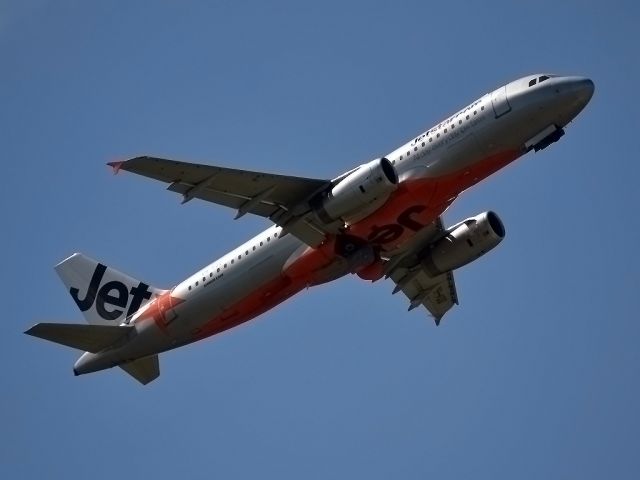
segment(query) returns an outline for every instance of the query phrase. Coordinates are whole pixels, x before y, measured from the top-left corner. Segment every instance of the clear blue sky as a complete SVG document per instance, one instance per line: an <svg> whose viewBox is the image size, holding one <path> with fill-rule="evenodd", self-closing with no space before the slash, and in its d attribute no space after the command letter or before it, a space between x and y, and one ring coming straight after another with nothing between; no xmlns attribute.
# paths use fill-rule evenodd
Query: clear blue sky
<svg viewBox="0 0 640 480"><path fill-rule="evenodd" d="M0 327L0 478L405 478L639 478L640 326L637 312L640 227L638 216L639 149L637 88L639 77L638 2L474 2L234 2L0 2L0 146L4 171L1 195L4 311ZM156 285L168 287L269 225L263 219L247 218L234 222L231 210L194 201L184 206L160 184L131 175L112 176L104 162L146 153L235 167L328 178L385 153L486 92L517 77L535 72L588 75L596 82L595 98L559 143L539 154L530 154L462 196L445 215L448 224L490 208L502 216L508 237L494 252L456 273L460 302L437 329L421 310L406 313L407 303L386 281L370 285L351 277L303 293L262 317L225 334L161 356L161 378L144 388L117 369L74 379L71 369L78 352L21 334L36 321L81 321L81 315L51 268L72 252L81 251Z"/></svg>

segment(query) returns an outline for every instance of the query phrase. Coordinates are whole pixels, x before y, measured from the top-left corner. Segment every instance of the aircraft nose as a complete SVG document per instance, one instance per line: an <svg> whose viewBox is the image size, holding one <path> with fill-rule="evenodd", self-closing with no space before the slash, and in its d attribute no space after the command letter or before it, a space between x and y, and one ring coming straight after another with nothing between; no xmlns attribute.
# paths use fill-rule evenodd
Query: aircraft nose
<svg viewBox="0 0 640 480"><path fill-rule="evenodd" d="M593 95L595 88L594 83L591 79L584 77L574 77L569 79L568 91L575 99L577 103L584 107L589 102Z"/></svg>
<svg viewBox="0 0 640 480"><path fill-rule="evenodd" d="M591 79L587 78L583 78L576 81L577 85L575 86L577 95L583 100L585 104L589 102L592 97L594 93L595 87L594 83Z"/></svg>

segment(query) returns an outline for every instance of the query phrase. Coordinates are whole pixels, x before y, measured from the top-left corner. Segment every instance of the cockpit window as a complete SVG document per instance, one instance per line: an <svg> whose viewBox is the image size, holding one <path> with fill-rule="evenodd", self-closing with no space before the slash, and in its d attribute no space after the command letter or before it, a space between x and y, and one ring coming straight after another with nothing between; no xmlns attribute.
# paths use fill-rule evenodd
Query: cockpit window
<svg viewBox="0 0 640 480"><path fill-rule="evenodd" d="M530 80L528 86L529 84L529 88L530 87L536 84L537 80L535 77L534 79Z"/></svg>
<svg viewBox="0 0 640 480"><path fill-rule="evenodd" d="M549 76L545 75L539 77L539 81L540 83L550 78Z"/></svg>

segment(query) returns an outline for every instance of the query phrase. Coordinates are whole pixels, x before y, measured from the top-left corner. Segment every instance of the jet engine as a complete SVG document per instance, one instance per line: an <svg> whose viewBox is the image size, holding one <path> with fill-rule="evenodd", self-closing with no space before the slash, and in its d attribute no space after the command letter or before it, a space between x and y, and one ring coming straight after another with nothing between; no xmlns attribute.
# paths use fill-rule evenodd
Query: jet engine
<svg viewBox="0 0 640 480"><path fill-rule="evenodd" d="M396 170L387 158L380 158L360 166L347 175L328 191L323 193L311 202L312 207L319 219L326 223L330 223L334 221L348 216L379 202L379 207L398 186L398 176Z"/></svg>
<svg viewBox="0 0 640 480"><path fill-rule="evenodd" d="M445 272L459 268L477 259L494 248L501 242L505 235L504 225L494 212L488 211L470 218L450 228L445 236L426 249L421 263L430 275L436 276Z"/></svg>

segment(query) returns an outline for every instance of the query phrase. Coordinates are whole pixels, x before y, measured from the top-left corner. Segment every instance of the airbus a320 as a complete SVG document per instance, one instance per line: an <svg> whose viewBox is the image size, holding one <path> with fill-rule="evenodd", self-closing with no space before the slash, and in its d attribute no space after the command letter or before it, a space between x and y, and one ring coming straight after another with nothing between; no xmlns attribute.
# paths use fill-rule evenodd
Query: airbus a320
<svg viewBox="0 0 640 480"><path fill-rule="evenodd" d="M108 164L117 172L127 171L166 183L169 190L181 195L183 203L196 199L233 208L238 219L247 213L268 218L274 225L171 288L161 289L131 277L77 252L54 267L88 324L38 323L24 333L84 351L72 369L77 376L117 366L145 385L160 376L158 354L212 336L255 318L304 289L352 274L371 282L386 278L394 283L393 293L406 295L409 310L422 307L434 318L436 326L458 300L453 271L475 260L498 245L506 234L498 214L488 210L446 228L440 217L458 195L526 153L544 149L564 136L566 126L581 112L593 96L594 84L589 78L538 74L517 79L483 96L385 156L370 161L331 179L304 178L220 167L145 156Z"/></svg>

